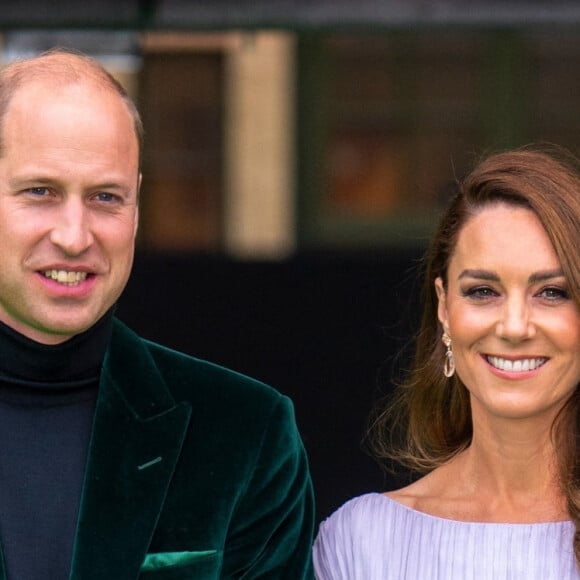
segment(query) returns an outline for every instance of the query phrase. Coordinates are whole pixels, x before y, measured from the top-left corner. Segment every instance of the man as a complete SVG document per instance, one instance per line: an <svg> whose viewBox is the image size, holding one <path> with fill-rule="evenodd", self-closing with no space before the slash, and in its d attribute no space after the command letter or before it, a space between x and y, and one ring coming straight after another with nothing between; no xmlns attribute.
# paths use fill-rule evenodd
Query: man
<svg viewBox="0 0 580 580"><path fill-rule="evenodd" d="M310 550L313 521L312 493L305 453L297 433L290 401L270 388L238 374L143 340L113 317L113 308L130 275L137 229L141 130L139 115L121 87L98 64L83 55L54 51L9 66L0 72L0 448L0 537L2 544L0 579L23 580L47 579L114 580L145 578L287 578L293 580L311 577Z"/></svg>

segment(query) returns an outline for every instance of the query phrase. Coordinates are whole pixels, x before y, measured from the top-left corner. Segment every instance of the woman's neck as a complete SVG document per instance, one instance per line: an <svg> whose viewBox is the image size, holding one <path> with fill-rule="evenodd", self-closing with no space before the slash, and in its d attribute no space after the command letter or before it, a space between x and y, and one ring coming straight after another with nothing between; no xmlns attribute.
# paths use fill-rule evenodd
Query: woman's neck
<svg viewBox="0 0 580 580"><path fill-rule="evenodd" d="M510 424L509 428L492 431L474 423L474 435L471 445L448 462L406 488L389 494L392 498L418 510L436 516L463 521L475 521L525 523L563 520L568 519L565 499L559 484L557 458L552 439L550 423Z"/></svg>

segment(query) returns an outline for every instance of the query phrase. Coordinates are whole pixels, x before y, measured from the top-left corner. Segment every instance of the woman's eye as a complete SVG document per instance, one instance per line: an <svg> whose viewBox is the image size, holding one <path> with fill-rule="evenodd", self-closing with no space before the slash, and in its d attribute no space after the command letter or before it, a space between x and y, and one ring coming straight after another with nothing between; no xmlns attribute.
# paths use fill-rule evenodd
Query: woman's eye
<svg viewBox="0 0 580 580"><path fill-rule="evenodd" d="M546 299L550 301L566 300L569 299L568 293L565 289L558 287L548 287L543 289L539 292L539 296Z"/></svg>
<svg viewBox="0 0 580 580"><path fill-rule="evenodd" d="M470 298L479 299L484 299L491 298L497 296L497 294L492 288L485 286L479 286L477 287L469 288L463 291L463 296Z"/></svg>

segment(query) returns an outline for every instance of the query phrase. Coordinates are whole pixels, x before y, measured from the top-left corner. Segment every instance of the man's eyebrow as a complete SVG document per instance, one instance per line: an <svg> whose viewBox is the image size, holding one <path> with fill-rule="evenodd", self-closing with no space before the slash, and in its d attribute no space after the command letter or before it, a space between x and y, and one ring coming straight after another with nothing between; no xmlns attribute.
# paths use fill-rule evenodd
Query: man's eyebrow
<svg viewBox="0 0 580 580"><path fill-rule="evenodd" d="M105 182L101 183L97 183L90 188L96 190L117 190L123 192L129 189L125 186L119 183L113 182Z"/></svg>
<svg viewBox="0 0 580 580"><path fill-rule="evenodd" d="M55 181L49 177L43 176L44 177L38 176L39 177L29 176L24 177L18 176L9 180L8 182L11 187L23 187L37 185L49 185Z"/></svg>
<svg viewBox="0 0 580 580"><path fill-rule="evenodd" d="M59 185L61 182L59 178L39 174L38 176L18 176L9 180L9 186L16 189L29 187L42 186ZM107 181L100 183L96 183L90 188L96 190L114 190L122 192L126 191L128 188L122 184L114 181Z"/></svg>

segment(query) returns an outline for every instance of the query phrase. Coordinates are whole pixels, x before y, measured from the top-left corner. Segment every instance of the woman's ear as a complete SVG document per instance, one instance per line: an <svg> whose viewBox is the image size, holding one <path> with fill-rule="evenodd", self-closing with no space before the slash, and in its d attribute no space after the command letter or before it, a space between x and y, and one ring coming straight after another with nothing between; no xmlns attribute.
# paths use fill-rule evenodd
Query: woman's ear
<svg viewBox="0 0 580 580"><path fill-rule="evenodd" d="M443 327L444 331L449 334L448 323L448 314L446 302L446 291L444 287L443 281L441 277L437 277L434 283L438 299L438 318Z"/></svg>

